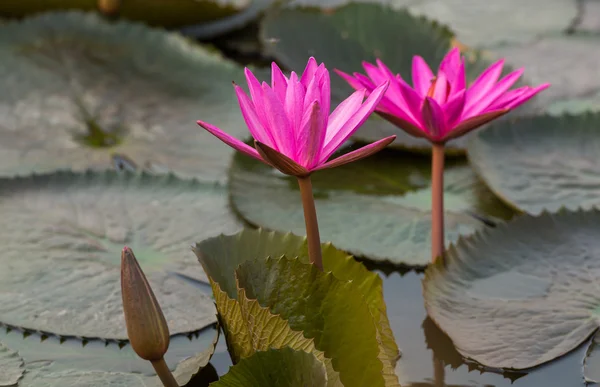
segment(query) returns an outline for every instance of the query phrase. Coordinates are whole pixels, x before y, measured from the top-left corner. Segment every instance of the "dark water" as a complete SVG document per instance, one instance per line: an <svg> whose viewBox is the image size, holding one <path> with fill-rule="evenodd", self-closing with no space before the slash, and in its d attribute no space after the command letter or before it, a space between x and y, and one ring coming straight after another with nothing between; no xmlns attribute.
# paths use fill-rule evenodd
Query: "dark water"
<svg viewBox="0 0 600 387"><path fill-rule="evenodd" d="M467 364L455 350L451 342L426 316L421 296L421 279L423 275L413 272L402 275L394 272L388 276L379 272L383 279L388 313L395 336L403 355L396 369L402 386L423 387L431 386L466 387L586 387L582 375L582 366L586 348L585 344L565 357L527 373L507 373L486 371L476 364ZM68 339L62 343L55 337L42 338L38 333L24 335L22 331L1 329L0 340L19 353L26 363L53 361L53 367L57 370L76 368L82 370L94 370L130 372L152 375L153 371L149 363L139 359L128 345L121 348L115 343L106 343L99 341L88 341L84 347L79 339ZM215 329L209 328L191 337L181 336L173 338L166 360L172 367L180 361L208 347L214 338ZM231 363L222 336L211 362L219 375L226 373ZM434 379L434 354L439 364L444 364L444 381ZM189 386L206 386L209 380L198 378ZM205 286L198 291L208 291Z"/></svg>

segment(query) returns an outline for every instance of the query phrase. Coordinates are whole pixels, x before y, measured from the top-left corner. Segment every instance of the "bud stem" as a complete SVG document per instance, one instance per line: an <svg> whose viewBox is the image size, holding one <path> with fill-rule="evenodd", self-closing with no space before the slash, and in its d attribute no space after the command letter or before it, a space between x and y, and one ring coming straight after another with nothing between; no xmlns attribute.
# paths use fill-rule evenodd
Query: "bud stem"
<svg viewBox="0 0 600 387"><path fill-rule="evenodd" d="M434 143L432 146L432 183L431 187L432 191L432 210L431 208L432 224L431 239L432 243L431 247L432 259L434 263L438 257L442 256L445 247L444 224L444 184L443 180L444 168L444 143Z"/></svg>
<svg viewBox="0 0 600 387"><path fill-rule="evenodd" d="M163 358L160 359L161 360L153 361L151 363L155 370L158 376L165 387L180 387L172 374Z"/></svg>
<svg viewBox="0 0 600 387"><path fill-rule="evenodd" d="M304 213L308 245L309 261L322 271L323 271L320 237L316 211L310 176L297 177L300 190Z"/></svg>

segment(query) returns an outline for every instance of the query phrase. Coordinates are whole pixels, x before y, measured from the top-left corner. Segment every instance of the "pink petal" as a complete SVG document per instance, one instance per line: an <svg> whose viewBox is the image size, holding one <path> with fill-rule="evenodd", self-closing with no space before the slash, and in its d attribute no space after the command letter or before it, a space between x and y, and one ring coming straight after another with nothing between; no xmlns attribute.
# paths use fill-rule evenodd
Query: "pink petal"
<svg viewBox="0 0 600 387"><path fill-rule="evenodd" d="M287 79L275 62L272 62L271 81L271 86L274 91L281 101L285 101L286 90L288 85L288 81Z"/></svg>
<svg viewBox="0 0 600 387"><path fill-rule="evenodd" d="M382 72L390 82L388 89L384 98L391 100L395 105L401 106L405 102L400 86L401 83L407 84L406 83L399 74L395 75L381 60L377 59L377 64Z"/></svg>
<svg viewBox="0 0 600 387"><path fill-rule="evenodd" d="M342 78L353 88L357 90L363 89L364 87L361 82L360 82L352 76L348 74L337 69L334 69L334 73L335 72Z"/></svg>
<svg viewBox="0 0 600 387"><path fill-rule="evenodd" d="M456 93L462 90L466 87L466 83L464 59L461 57L459 48L453 48L443 59L439 67L439 72L444 74L451 86L452 93Z"/></svg>
<svg viewBox="0 0 600 387"><path fill-rule="evenodd" d="M426 97L421 110L422 116L422 121L426 129L431 136L435 139L441 138L446 129L445 119L443 111L439 104L431 97Z"/></svg>
<svg viewBox="0 0 600 387"><path fill-rule="evenodd" d="M298 141L298 155L297 162L309 170L318 164L322 146L324 141L326 129L323 125L322 115L326 113L321 111L318 101L314 101L305 112L302 120L301 129Z"/></svg>
<svg viewBox="0 0 600 387"><path fill-rule="evenodd" d="M377 85L368 77L362 74L358 73L354 73L355 79L356 79L362 84L362 88L366 88L369 92L373 91L376 87Z"/></svg>
<svg viewBox="0 0 600 387"><path fill-rule="evenodd" d="M397 136L393 135L380 140L343 155L325 163L313 169L313 171L337 167L342 165L362 159L372 155L380 151L393 142L396 137Z"/></svg>
<svg viewBox="0 0 600 387"><path fill-rule="evenodd" d="M314 77L318 67L317 63L314 57L310 57L304 70L301 77L300 82L305 86L303 87L308 88L308 84Z"/></svg>
<svg viewBox="0 0 600 387"><path fill-rule="evenodd" d="M437 101L440 105L446 103L449 90L450 89L448 80L444 73L440 73L436 79L433 89L433 94L431 97Z"/></svg>
<svg viewBox="0 0 600 387"><path fill-rule="evenodd" d="M510 102L506 108L513 109L519 106L527 101L540 92L550 87L550 83L545 83L535 88L531 88L525 93L514 100Z"/></svg>
<svg viewBox="0 0 600 387"><path fill-rule="evenodd" d="M528 92L531 88L529 86L525 86L513 90L509 90L493 102L486 110L487 111L495 110L504 108L508 106L511 102L518 98L522 95Z"/></svg>
<svg viewBox="0 0 600 387"><path fill-rule="evenodd" d="M412 74L413 86L416 91L422 96L420 97L425 97L430 86L432 79L435 77L430 68L422 57L418 56L414 56L412 63Z"/></svg>
<svg viewBox="0 0 600 387"><path fill-rule="evenodd" d="M249 69L245 67L245 74L249 89L251 98L253 102L257 116L262 125L267 131L270 130L268 124L264 108L264 97L262 89L259 81Z"/></svg>
<svg viewBox="0 0 600 387"><path fill-rule="evenodd" d="M486 110L491 104L505 93L520 77L523 73L525 69L521 68L509 74L499 81L490 91L483 95L482 95L480 99L472 104L469 108L464 110L463 115L463 119L465 119L477 115Z"/></svg>
<svg viewBox="0 0 600 387"><path fill-rule="evenodd" d="M509 109L503 109L489 112L473 117L461 122L458 126L447 132L447 133L442 140L445 141L460 137L481 126L509 112Z"/></svg>
<svg viewBox="0 0 600 387"><path fill-rule="evenodd" d="M236 84L234 88L238 100L243 117L253 138L270 146L274 143L271 133L266 130L262 125L257 116L254 105L241 87Z"/></svg>
<svg viewBox="0 0 600 387"><path fill-rule="evenodd" d="M285 110L282 102L277 96L273 90L269 87L267 83L263 83L262 87L265 98L264 97L265 112L269 127L272 134L275 145L274 149L279 152L291 158L295 156L296 152L295 145L295 136L285 113Z"/></svg>
<svg viewBox="0 0 600 387"><path fill-rule="evenodd" d="M330 116L328 122L325 139L325 144L329 143L333 137L356 111L358 110L364 99L365 95L365 89L361 89L356 91L351 95L339 104Z"/></svg>
<svg viewBox="0 0 600 387"><path fill-rule="evenodd" d="M501 74L504 63L504 59L501 59L485 70L473 83L467 92L467 100L465 110L470 109L472 105L477 104L478 101L493 88Z"/></svg>
<svg viewBox="0 0 600 387"><path fill-rule="evenodd" d="M364 62L363 60L362 65L366 72L368 76L375 85L379 85L388 80L388 77L376 66L372 64L365 61Z"/></svg>
<svg viewBox="0 0 600 387"><path fill-rule="evenodd" d="M463 111L464 105L466 101L466 90L463 90L454 95L443 107L445 117L447 126L447 130L455 126L460 119Z"/></svg>
<svg viewBox="0 0 600 387"><path fill-rule="evenodd" d="M333 135L330 141L326 143L320 157L320 162L325 162L335 151L342 144L365 122L383 97L389 85L389 81L376 88L366 100L354 114L336 133L332 133Z"/></svg>
<svg viewBox="0 0 600 387"><path fill-rule="evenodd" d="M285 104L284 108L294 134L294 138L297 140L303 115L304 99L305 93L304 86L299 82L296 72L291 73L286 93ZM268 143L262 142L266 144L270 146Z"/></svg>
<svg viewBox="0 0 600 387"><path fill-rule="evenodd" d="M238 139L226 133L220 129L215 126L210 124L203 121L197 121L198 126L199 125L218 138L226 144L235 149L260 161L265 162L256 150Z"/></svg>
<svg viewBox="0 0 600 387"><path fill-rule="evenodd" d="M329 73L325 67L322 75L319 87L320 89L320 108L323 113L323 117L327 118L331 110L331 85ZM326 119L325 120L324 124L326 127Z"/></svg>
<svg viewBox="0 0 600 387"><path fill-rule="evenodd" d="M419 126L421 114L420 112L423 99L419 93L412 88L405 82L399 82L399 88L400 88L404 103L398 106L412 122L417 123L417 126Z"/></svg>

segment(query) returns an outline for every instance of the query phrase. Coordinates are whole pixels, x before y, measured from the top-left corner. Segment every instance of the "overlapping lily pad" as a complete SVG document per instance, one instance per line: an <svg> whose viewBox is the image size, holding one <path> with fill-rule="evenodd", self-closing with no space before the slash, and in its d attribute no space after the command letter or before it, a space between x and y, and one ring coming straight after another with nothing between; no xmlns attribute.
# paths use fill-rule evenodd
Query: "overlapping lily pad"
<svg viewBox="0 0 600 387"><path fill-rule="evenodd" d="M209 294L200 292L193 281L207 278L188 249L191 242L202 235L207 237L224 232L233 232L242 227L229 210L223 187L178 179L172 175L157 176L110 172L91 172L83 174L59 172L53 174L2 180L0 186L0 217L3 229L0 259L3 269L0 273L0 322L61 335L123 339L127 338L120 293L120 251L125 244L133 249L164 311L172 334L195 331L215 321L215 310Z"/></svg>
<svg viewBox="0 0 600 387"><path fill-rule="evenodd" d="M77 9L84 11L94 11L99 9L101 4L113 5L116 14L126 19L139 21L154 25L158 25L166 27L177 27L185 25L208 22L235 14L248 7L251 0L136 0L118 1L110 0L106 1L88 0L46 0L42 2L35 0L21 0L1 3L0 5L0 16L7 17L22 17L37 13L61 10ZM105 5L102 9L106 9Z"/></svg>
<svg viewBox="0 0 600 387"><path fill-rule="evenodd" d="M546 213L536 217L524 215L510 222L461 241L447 253L445 262L440 261L427 269L424 284L424 296L427 310L431 318L446 332L462 355L490 367L525 369L548 362L573 350L590 337L600 326L598 315L600 304L598 285L600 281L600 212L596 210L571 212L565 210L553 215Z"/></svg>
<svg viewBox="0 0 600 387"><path fill-rule="evenodd" d="M17 352L12 350L1 342L0 343L0 386L12 386L17 385L18 382L22 377L25 371L23 359L19 355Z"/></svg>
<svg viewBox="0 0 600 387"><path fill-rule="evenodd" d="M93 14L70 12L43 15L0 25L0 175L25 175L31 172L47 172L62 168L80 170L109 167L112 153L125 154L141 166L148 163L161 166L182 176L192 176L211 181L224 181L224 172L232 153L227 146L217 143L211 135L197 127L195 120L200 119L219 125L234 135L240 135L246 131L231 84L232 80L243 78L240 66L177 35L126 22L110 23Z"/></svg>
<svg viewBox="0 0 600 387"><path fill-rule="evenodd" d="M599 346L600 338L597 334L592 341L588 350L586 358L584 362L584 376L587 383L593 383L597 384L600 383L600 348Z"/></svg>
<svg viewBox="0 0 600 387"><path fill-rule="evenodd" d="M395 73L399 73L406 79L410 79L413 55L421 55L432 67L437 68L443 57L451 47L453 34L449 29L434 22L413 15L404 9L395 10L386 5L374 4L352 3L332 10L322 10L318 8L301 8L283 9L269 13L262 23L261 37L268 52L290 69L301 72L306 63L306 55L312 55L322 61L331 69L336 68L349 73L357 71L365 73L361 65L362 61L374 62L377 57L384 61ZM374 114L355 135L356 139L372 141L394 134L398 136L392 146L422 149L429 149L430 145L423 139L410 136ZM340 76L332 74L332 98L337 104L353 91ZM469 79L473 79L490 63L480 58L477 52L468 52L467 74ZM448 143L448 151L464 152L466 137Z"/></svg>
<svg viewBox="0 0 600 387"><path fill-rule="evenodd" d="M426 266L430 261L430 210L431 192L429 186L430 162L427 157L417 157L391 151L384 151L375 156L334 169L321 171L313 174L313 185L322 240L330 241L340 248L356 255L378 261L387 261L397 264L416 266ZM278 173L272 168L241 154L236 154L230 173L230 190L233 206L248 222L267 228L284 232L289 230L297 234L305 234L305 227L299 191L296 180ZM448 165L445 178L445 192L447 243L456 241L459 235L468 235L486 226L480 217L488 219L509 218L512 213L490 193L477 179L469 167L462 162L455 162Z"/></svg>
<svg viewBox="0 0 600 387"><path fill-rule="evenodd" d="M138 357L128 344L95 340L61 339L51 335L44 335L12 329L7 332L0 331L0 339L17 351L21 357L25 374L17 386L43 386L50 385L63 386L73 382L75 386L106 386L107 380L124 387L134 386L163 387L150 363ZM219 335L217 329L207 329L193 335L178 335L172 337L170 348L165 357L166 364L171 368L176 379L181 386L186 385L192 377L207 365L214 351Z"/></svg>
<svg viewBox="0 0 600 387"><path fill-rule="evenodd" d="M294 350L287 348L257 352L251 357L243 360L231 368L228 373L211 386L218 387L278 387L282 386L297 387L327 387L327 379L324 364L311 353Z"/></svg>
<svg viewBox="0 0 600 387"><path fill-rule="evenodd" d="M600 136L598 129L600 125L600 113L593 114L589 113L575 116L570 115L555 117L547 115L521 119L514 122L498 122L474 137L469 147L469 158L475 169L490 189L508 204L522 211L538 215L544 210L555 211L565 206L570 209L595 207L600 205L600 163L597 152Z"/></svg>

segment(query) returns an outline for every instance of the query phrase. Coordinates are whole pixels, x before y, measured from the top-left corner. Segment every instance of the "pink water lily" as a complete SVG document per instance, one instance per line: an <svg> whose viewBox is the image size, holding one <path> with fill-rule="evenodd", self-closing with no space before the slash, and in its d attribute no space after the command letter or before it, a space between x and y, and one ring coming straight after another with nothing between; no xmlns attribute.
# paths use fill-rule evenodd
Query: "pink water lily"
<svg viewBox="0 0 600 387"><path fill-rule="evenodd" d="M394 140L395 136L388 137L329 161L332 155L367 119L381 100L389 86L389 81L385 80L369 89L369 97L364 100L367 93L366 88L361 88L346 99L330 114L330 80L328 71L323 64L318 65L315 59L311 57L300 77L293 71L288 79L274 62L272 66L271 86L265 82L261 84L250 70L246 68L245 73L250 93L250 98L240 86L235 85L235 90L243 117L255 142L254 148L207 122L198 120L198 124L230 146L248 155L275 167L284 173L296 176L307 175L314 171L342 165L371 155L382 149Z"/></svg>
<svg viewBox="0 0 600 387"><path fill-rule="evenodd" d="M432 142L444 143L449 140L463 135L519 106L550 85L546 83L536 87L526 86L509 90L523 73L522 67L499 80L505 60L497 61L484 71L471 85L467 86L465 74L465 63L458 48L454 48L445 57L440 64L437 77L421 56L414 56L412 66L412 88L400 75L396 75L378 58L375 65L363 61L363 66L367 75L356 73L352 76L338 70L334 70L356 89L366 89L373 92L376 85L388 80L391 84L376 110L378 114L413 136L426 138Z"/></svg>

